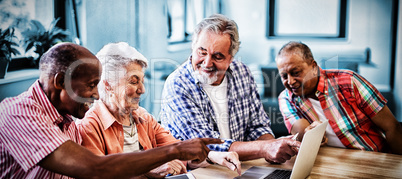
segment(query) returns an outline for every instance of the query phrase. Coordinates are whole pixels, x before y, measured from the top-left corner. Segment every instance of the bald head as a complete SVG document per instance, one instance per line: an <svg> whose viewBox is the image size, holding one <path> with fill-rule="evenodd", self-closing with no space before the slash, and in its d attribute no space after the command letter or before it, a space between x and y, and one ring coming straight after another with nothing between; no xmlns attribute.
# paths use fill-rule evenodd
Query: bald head
<svg viewBox="0 0 402 179"><path fill-rule="evenodd" d="M51 48L41 57L40 62L40 77L41 81L49 79L58 73L65 73L70 65L74 62L79 59L96 59L95 55L93 54L87 49L79 45L71 43L59 43Z"/></svg>
<svg viewBox="0 0 402 179"><path fill-rule="evenodd" d="M100 76L102 71L100 61L87 49L74 43L62 43L54 46L43 55L40 61L40 79L39 81L46 95L61 115L62 114L69 114L78 118L84 117L85 113L89 108L90 104L99 97L97 87L100 80Z"/></svg>
<svg viewBox="0 0 402 179"><path fill-rule="evenodd" d="M282 47L279 51L277 56L276 61L278 61L278 59L282 59L280 57L291 55L297 55L301 57L307 64L311 64L314 60L312 53L309 47L305 44L301 42L300 42L291 41L286 44L282 46Z"/></svg>

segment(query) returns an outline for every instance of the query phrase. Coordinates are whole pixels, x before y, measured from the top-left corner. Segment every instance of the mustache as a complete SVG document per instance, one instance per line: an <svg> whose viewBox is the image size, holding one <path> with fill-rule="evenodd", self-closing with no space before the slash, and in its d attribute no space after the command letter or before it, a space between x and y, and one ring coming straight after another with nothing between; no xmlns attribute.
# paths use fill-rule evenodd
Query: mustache
<svg viewBox="0 0 402 179"><path fill-rule="evenodd" d="M130 102L139 102L140 101L140 97L130 97L125 99L127 100L125 101Z"/></svg>
<svg viewBox="0 0 402 179"><path fill-rule="evenodd" d="M216 71L216 67L212 66L213 67L207 67L203 64L198 64L198 67L200 67L206 70L211 71Z"/></svg>

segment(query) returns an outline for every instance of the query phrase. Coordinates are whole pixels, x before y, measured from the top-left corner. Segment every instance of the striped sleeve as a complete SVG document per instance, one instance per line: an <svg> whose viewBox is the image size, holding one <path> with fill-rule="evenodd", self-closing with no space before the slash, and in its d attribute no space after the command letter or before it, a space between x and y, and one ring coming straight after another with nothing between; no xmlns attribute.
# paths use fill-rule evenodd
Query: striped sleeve
<svg viewBox="0 0 402 179"><path fill-rule="evenodd" d="M370 83L363 77L359 75L354 73L354 75L352 79L352 83L355 96L357 103L364 112L367 115L371 118L375 116L384 106L387 102L387 101L379 91Z"/></svg>
<svg viewBox="0 0 402 179"><path fill-rule="evenodd" d="M44 158L51 153L62 144L69 139L58 127L51 122L50 116L46 114L39 104L35 103L30 104L26 102L16 103L10 100L2 103L2 109L0 123L0 137L6 149L21 166L26 172L33 167ZM14 106L12 107L6 107L8 106Z"/></svg>
<svg viewBox="0 0 402 179"><path fill-rule="evenodd" d="M288 92L289 91L286 90L282 91L278 98L279 103L279 107L281 112L284 119L284 121L289 133L290 133L292 126L295 122L301 118L297 113L297 109L295 107L296 105L292 103Z"/></svg>

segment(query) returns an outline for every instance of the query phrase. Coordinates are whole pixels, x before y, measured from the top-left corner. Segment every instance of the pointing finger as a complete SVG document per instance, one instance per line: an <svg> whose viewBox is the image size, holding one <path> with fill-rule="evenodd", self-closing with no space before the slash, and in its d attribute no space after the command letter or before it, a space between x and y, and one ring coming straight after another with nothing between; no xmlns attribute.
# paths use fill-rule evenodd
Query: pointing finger
<svg viewBox="0 0 402 179"><path fill-rule="evenodd" d="M224 140L213 138L203 138L201 139L202 141L205 145L214 144L220 144L224 142Z"/></svg>

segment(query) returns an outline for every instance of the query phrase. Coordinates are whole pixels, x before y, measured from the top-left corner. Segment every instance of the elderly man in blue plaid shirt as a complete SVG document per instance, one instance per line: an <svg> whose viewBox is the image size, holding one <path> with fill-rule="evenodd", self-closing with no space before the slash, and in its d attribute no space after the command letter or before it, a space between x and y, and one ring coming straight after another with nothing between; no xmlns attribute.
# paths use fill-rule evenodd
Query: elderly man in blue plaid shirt
<svg viewBox="0 0 402 179"><path fill-rule="evenodd" d="M270 126L270 120L263 108L256 88L256 84L248 67L241 62L233 59L239 48L240 42L236 23L223 15L217 14L209 17L200 22L195 28L192 45L192 54L189 59L169 76L165 83L163 94L162 107L160 116L163 126L171 131L176 138L183 140L202 137L220 138L226 141L222 144L208 146L214 151L234 151L238 153L241 160L250 160L260 158L272 163L282 163L289 159L296 154L300 143L289 138L275 139Z"/></svg>

